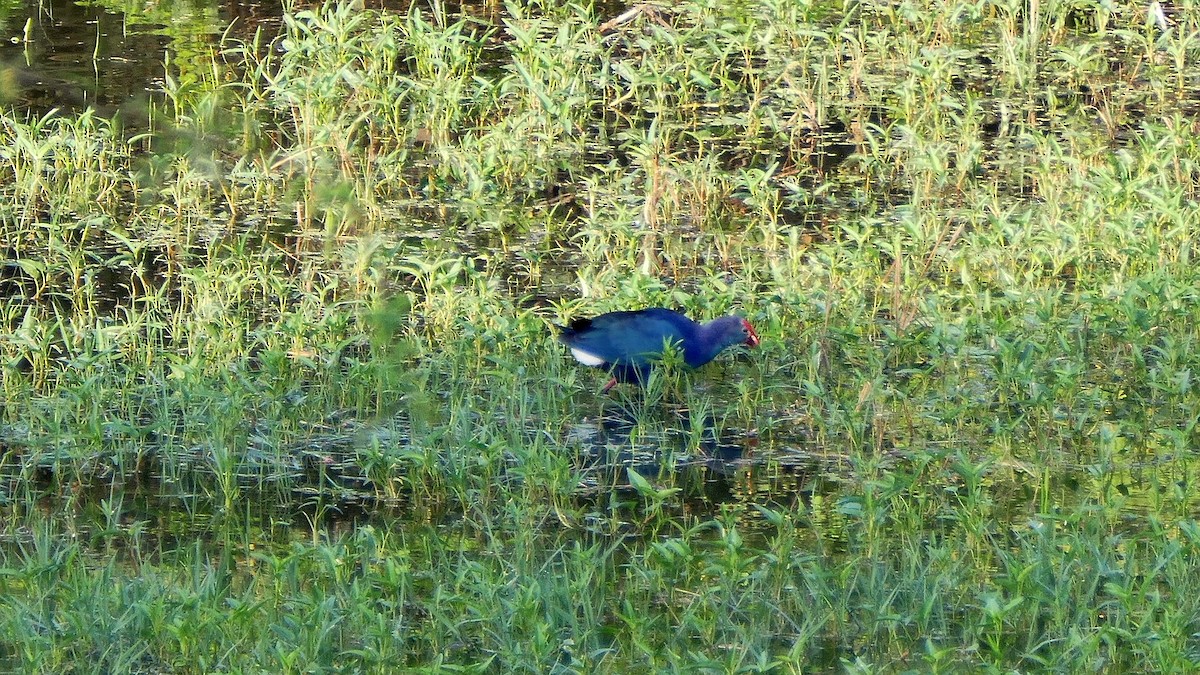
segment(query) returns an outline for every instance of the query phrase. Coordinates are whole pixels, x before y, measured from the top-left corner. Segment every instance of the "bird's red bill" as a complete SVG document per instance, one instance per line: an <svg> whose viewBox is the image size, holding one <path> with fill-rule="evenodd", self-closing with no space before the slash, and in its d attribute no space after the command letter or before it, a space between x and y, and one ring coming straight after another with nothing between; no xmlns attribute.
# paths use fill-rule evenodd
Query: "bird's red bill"
<svg viewBox="0 0 1200 675"><path fill-rule="evenodd" d="M751 347L757 347L760 343L760 339L755 330L748 321L744 320L744 323L748 336L745 344Z"/></svg>

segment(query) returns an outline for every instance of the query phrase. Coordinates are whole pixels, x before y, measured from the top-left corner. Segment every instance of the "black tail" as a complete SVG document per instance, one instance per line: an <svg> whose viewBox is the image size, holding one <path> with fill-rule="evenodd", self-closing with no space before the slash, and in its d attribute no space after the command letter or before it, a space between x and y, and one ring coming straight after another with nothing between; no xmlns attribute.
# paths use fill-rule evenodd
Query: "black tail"
<svg viewBox="0 0 1200 675"><path fill-rule="evenodd" d="M554 325L560 332L559 339L565 341L580 333L585 332L591 328L592 324L592 319L588 318L581 318L573 320L568 326Z"/></svg>

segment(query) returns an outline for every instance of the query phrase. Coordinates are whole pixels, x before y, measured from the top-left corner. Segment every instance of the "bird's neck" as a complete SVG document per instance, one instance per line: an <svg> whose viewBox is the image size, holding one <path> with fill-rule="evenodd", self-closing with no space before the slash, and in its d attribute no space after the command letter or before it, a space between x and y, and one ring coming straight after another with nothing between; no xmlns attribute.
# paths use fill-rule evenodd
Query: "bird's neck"
<svg viewBox="0 0 1200 675"><path fill-rule="evenodd" d="M704 363L713 359L726 345L720 344L721 332L720 328L715 321L697 325L691 348L695 353L685 355L688 362Z"/></svg>

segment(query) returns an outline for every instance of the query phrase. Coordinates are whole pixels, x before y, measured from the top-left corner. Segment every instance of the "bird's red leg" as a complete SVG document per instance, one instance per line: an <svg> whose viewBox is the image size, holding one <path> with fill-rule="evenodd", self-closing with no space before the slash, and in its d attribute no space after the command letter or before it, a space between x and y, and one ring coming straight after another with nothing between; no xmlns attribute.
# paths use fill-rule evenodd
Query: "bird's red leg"
<svg viewBox="0 0 1200 675"><path fill-rule="evenodd" d="M619 383L616 377L614 377L601 389L601 394L607 393L611 389Z"/></svg>

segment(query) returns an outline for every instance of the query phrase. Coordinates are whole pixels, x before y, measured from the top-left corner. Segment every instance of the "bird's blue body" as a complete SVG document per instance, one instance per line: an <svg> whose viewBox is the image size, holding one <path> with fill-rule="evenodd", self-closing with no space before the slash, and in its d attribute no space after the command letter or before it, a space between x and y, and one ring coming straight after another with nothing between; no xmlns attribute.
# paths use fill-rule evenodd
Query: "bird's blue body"
<svg viewBox="0 0 1200 675"><path fill-rule="evenodd" d="M725 349L736 344L757 345L759 340L749 323L739 316L726 316L704 324L700 324L677 312L662 307L641 310L612 312L589 319L579 319L562 329L558 339L568 346L579 361L587 365L603 368L612 373L615 381L644 383L654 364L662 355L669 344L680 351L687 366L697 368L709 362Z"/></svg>

